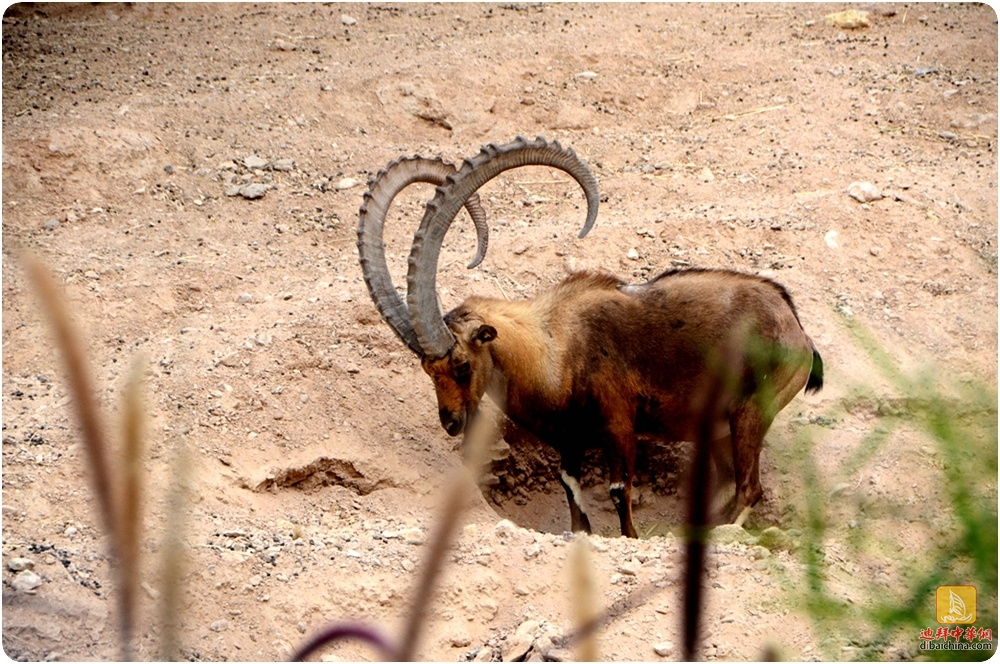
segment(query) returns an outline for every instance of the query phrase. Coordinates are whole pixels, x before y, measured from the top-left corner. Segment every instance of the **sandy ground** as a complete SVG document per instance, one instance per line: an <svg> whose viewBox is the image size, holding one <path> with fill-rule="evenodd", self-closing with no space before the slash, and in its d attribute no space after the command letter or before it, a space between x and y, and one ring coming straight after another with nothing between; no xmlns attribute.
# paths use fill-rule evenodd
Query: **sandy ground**
<svg viewBox="0 0 1000 664"><path fill-rule="evenodd" d="M332 619L374 620L393 635L406 612L442 491L461 463L453 441L439 427L431 382L377 314L361 278L354 235L365 182L392 159L416 153L458 161L488 143L541 135L573 147L593 169L605 198L594 231L578 241L584 202L574 183L547 169L523 169L491 182L482 192L492 229L490 252L480 268L464 269L475 245L470 224L458 223L447 239L438 281L445 307L473 293L512 298L531 296L578 268L600 268L636 282L673 266L722 267L766 275L787 286L826 364L826 389L797 398L778 416L762 458L765 497L742 535L712 547L702 658L756 660L766 646L791 659L916 658L917 631L899 630L877 641L861 622L850 636L818 629L801 607L805 584L797 541L806 521L807 485L823 501L828 525L821 544L827 590L853 612L904 593L928 551L954 534L955 520L944 504L941 450L904 414L912 402L861 347L851 327L867 329L902 375L924 376L954 397L969 389L995 396L997 376L997 18L987 5L894 3L868 6L870 26L850 30L823 21L845 4L530 5L263 4L17 5L3 18L3 650L14 659L114 659L118 652L113 584L60 358L17 256L22 249L41 257L63 286L91 353L98 395L112 431L128 366L144 357L148 439L142 623L136 646L141 659L160 657L160 560L178 449L188 459L181 653L188 659L265 660L287 657L291 648ZM570 518L549 451L518 435L496 445L493 479L469 513L429 616L419 655L440 660L572 657L562 637L575 626L566 536ZM619 539L599 456L592 459L586 496L598 533L589 552L600 605L614 610L596 645L602 659L679 658L681 549L674 535L684 513L686 447L674 445L643 462L636 514L641 540ZM399 198L386 228L392 272L401 280L413 229L431 189L417 185ZM345 641L324 652L326 659L372 659L376 652ZM862 203L845 192L854 182L869 182L882 197ZM791 541L761 547L756 535L774 525ZM18 583L17 558L28 559L40 585ZM995 465L996 437L971 445ZM885 442L854 465L874 431ZM996 500L996 477L983 489Z"/></svg>

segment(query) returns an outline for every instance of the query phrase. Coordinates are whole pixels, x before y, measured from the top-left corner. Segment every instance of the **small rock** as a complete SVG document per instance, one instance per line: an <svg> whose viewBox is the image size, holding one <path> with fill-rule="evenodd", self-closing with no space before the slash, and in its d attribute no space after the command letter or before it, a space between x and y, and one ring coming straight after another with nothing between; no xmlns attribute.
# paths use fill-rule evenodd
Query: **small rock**
<svg viewBox="0 0 1000 664"><path fill-rule="evenodd" d="M240 186L237 193L244 198L252 200L262 198L270 187L269 185L258 183L252 183Z"/></svg>
<svg viewBox="0 0 1000 664"><path fill-rule="evenodd" d="M511 661L523 661L530 650L533 643L533 636L525 634L519 635L515 634L508 639L502 654L502 661L510 662Z"/></svg>
<svg viewBox="0 0 1000 664"><path fill-rule="evenodd" d="M349 15L343 14L340 17L343 24L347 26L352 26L357 24L357 20Z"/></svg>
<svg viewBox="0 0 1000 664"><path fill-rule="evenodd" d="M459 648L463 648L468 647L471 643L471 639L469 635L464 633L460 634L452 635L449 639L449 643L452 647Z"/></svg>
<svg viewBox="0 0 1000 664"><path fill-rule="evenodd" d="M715 177L712 171L706 166L701 172L700 177L703 182L708 183L714 181Z"/></svg>
<svg viewBox="0 0 1000 664"><path fill-rule="evenodd" d="M295 46L281 39L275 39L272 43L272 49L278 51L295 51Z"/></svg>
<svg viewBox="0 0 1000 664"><path fill-rule="evenodd" d="M160 592L149 584L148 582L144 581L140 583L140 586L150 599L157 600L160 596Z"/></svg>
<svg viewBox="0 0 1000 664"><path fill-rule="evenodd" d="M252 170L259 169L265 169L268 165L268 161L255 155L250 155L243 159L243 163L245 167Z"/></svg>
<svg viewBox="0 0 1000 664"><path fill-rule="evenodd" d="M525 620L515 629L515 636L529 636L533 639L535 634L540 626L539 622L535 620Z"/></svg>
<svg viewBox="0 0 1000 664"><path fill-rule="evenodd" d="M46 231L53 231L59 228L60 224L59 220L54 218L50 218L44 222L43 227Z"/></svg>
<svg viewBox="0 0 1000 664"><path fill-rule="evenodd" d="M164 172L169 175L174 173L174 168L173 166L168 164L163 167Z"/></svg>
<svg viewBox="0 0 1000 664"><path fill-rule="evenodd" d="M350 189L356 186L361 183L359 181L353 178L344 178L339 181L337 185L337 189L342 190Z"/></svg>
<svg viewBox="0 0 1000 664"><path fill-rule="evenodd" d="M850 184L846 189L846 193L859 202L864 203L882 199L882 195L876 186L866 181L858 181Z"/></svg>
<svg viewBox="0 0 1000 664"><path fill-rule="evenodd" d="M12 571L19 572L25 570L31 569L34 567L34 563L31 559L16 557L9 560L7 566Z"/></svg>
<svg viewBox="0 0 1000 664"><path fill-rule="evenodd" d="M747 544L754 543L755 538L740 526L733 524L724 524L715 527L711 531L710 537L713 543L720 544L742 543Z"/></svg>
<svg viewBox="0 0 1000 664"><path fill-rule="evenodd" d="M539 543L535 543L525 549L524 555L526 560L529 560L539 555L540 551L541 551Z"/></svg>
<svg viewBox="0 0 1000 664"><path fill-rule="evenodd" d="M276 171L290 171L294 170L295 166L295 160L290 158L276 160L272 165L272 169Z"/></svg>
<svg viewBox="0 0 1000 664"><path fill-rule="evenodd" d="M824 22L828 25L843 29L855 29L866 28L871 25L868 12L859 10L851 9L829 14L824 17Z"/></svg>
<svg viewBox="0 0 1000 664"><path fill-rule="evenodd" d="M238 353L232 353L224 357L219 360L219 364L226 367L231 368L238 368L242 366Z"/></svg>
<svg viewBox="0 0 1000 664"><path fill-rule="evenodd" d="M237 303L245 304L252 303L254 299L253 294L249 293L241 293L237 299Z"/></svg>
<svg viewBox="0 0 1000 664"><path fill-rule="evenodd" d="M477 662L491 662L493 657L493 652L491 648L487 647L483 647L478 650L472 661Z"/></svg>
<svg viewBox="0 0 1000 664"><path fill-rule="evenodd" d="M627 258L631 260L637 260L641 257L638 252L635 248L630 248L627 253Z"/></svg>
<svg viewBox="0 0 1000 664"><path fill-rule="evenodd" d="M15 591L35 594L35 590L42 584L42 580L40 576L34 572L27 569L18 573L11 582L11 586Z"/></svg>
<svg viewBox="0 0 1000 664"><path fill-rule="evenodd" d="M598 74L592 71L584 71L574 75L574 78L586 80L595 80L598 76Z"/></svg>
<svg viewBox="0 0 1000 664"><path fill-rule="evenodd" d="M418 545L423 544L426 540L426 534L419 528L407 528L398 532L403 542L413 545Z"/></svg>
<svg viewBox="0 0 1000 664"><path fill-rule="evenodd" d="M766 548L771 551L782 550L791 550L793 547L793 542L791 536L783 530L775 526L771 526L762 531L758 538L758 544Z"/></svg>
<svg viewBox="0 0 1000 664"><path fill-rule="evenodd" d="M672 643L668 641L665 641L654 645L653 649L656 654L661 657L666 657L671 655L673 651L674 647Z"/></svg>
<svg viewBox="0 0 1000 664"><path fill-rule="evenodd" d="M545 658L547 661L558 662L565 662L574 661L574 654L571 650L564 648L552 648L545 653Z"/></svg>
<svg viewBox="0 0 1000 664"><path fill-rule="evenodd" d="M621 574L631 576L637 576L638 572L642 564L635 560L631 560L618 567L618 570Z"/></svg>
<svg viewBox="0 0 1000 664"><path fill-rule="evenodd" d="M224 619L213 622L208 628L212 631L217 632L222 632L228 630L228 621Z"/></svg>
<svg viewBox="0 0 1000 664"><path fill-rule="evenodd" d="M830 230L824 235L824 240L827 246L834 249L839 248L840 245L838 241L839 235L838 231L834 230Z"/></svg>

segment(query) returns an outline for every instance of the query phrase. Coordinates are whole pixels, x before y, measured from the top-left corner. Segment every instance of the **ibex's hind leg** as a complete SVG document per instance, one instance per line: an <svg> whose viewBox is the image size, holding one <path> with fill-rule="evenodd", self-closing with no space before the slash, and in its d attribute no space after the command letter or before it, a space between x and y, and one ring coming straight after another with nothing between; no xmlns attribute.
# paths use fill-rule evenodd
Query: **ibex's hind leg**
<svg viewBox="0 0 1000 664"><path fill-rule="evenodd" d="M735 503L733 512L740 524L745 520L750 508L756 504L763 495L759 472L759 457L763 444L764 436L771 423L764 418L752 397L733 413L730 418L733 446L733 454L736 488Z"/></svg>
<svg viewBox="0 0 1000 664"><path fill-rule="evenodd" d="M560 480L566 492L570 510L571 520L571 528L573 532L583 531L588 533L592 532L590 523L583 507L581 486L580 482L582 458L578 453L567 452L561 457Z"/></svg>
<svg viewBox="0 0 1000 664"><path fill-rule="evenodd" d="M631 439L631 443L613 445L605 449L606 460L610 470L610 495L619 517L622 535L633 538L638 538L633 522L632 511L632 479L634 475L635 455L635 441L634 433Z"/></svg>
<svg viewBox="0 0 1000 664"><path fill-rule="evenodd" d="M734 493L735 479L732 437L728 434L711 441L711 455L715 469L714 478L714 485L710 489L713 494L711 512L712 523L730 523L735 507L736 498Z"/></svg>

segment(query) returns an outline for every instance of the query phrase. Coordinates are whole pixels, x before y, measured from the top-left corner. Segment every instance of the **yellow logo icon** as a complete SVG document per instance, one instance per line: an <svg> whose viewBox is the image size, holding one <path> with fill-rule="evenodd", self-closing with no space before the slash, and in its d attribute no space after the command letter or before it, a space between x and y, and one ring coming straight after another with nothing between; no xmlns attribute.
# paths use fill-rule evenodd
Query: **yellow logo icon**
<svg viewBox="0 0 1000 664"><path fill-rule="evenodd" d="M972 624L976 622L977 606L977 595L976 588L972 586L939 586L936 591L936 619L939 624Z"/></svg>

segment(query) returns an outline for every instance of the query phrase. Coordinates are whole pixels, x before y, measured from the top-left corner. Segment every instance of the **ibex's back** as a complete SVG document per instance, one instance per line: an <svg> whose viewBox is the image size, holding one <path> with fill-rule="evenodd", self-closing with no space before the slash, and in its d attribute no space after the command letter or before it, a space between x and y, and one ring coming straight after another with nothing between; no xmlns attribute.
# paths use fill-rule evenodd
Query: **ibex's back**
<svg viewBox="0 0 1000 664"><path fill-rule="evenodd" d="M650 434L669 440L693 440L707 402L707 385L722 384L722 398L715 412L713 454L719 472L736 480L736 493L728 510L731 517L742 506L748 509L761 498L758 459L764 436L775 415L803 388L816 391L822 384L822 361L800 324L790 298L781 286L760 277L727 271L691 270L668 272L645 284L630 286L610 275L579 273L532 300L516 302L473 297L445 316L440 315L435 283L437 261L443 238L460 207L467 205L479 230L480 260L489 238L474 191L501 172L531 163L552 166L571 174L586 192L588 214L581 238L596 219L599 196L594 178L573 152L553 143L519 139L510 145L488 146L454 172L448 166L418 158L394 162L372 183L359 217L359 253L370 292L387 323L421 358L423 368L434 381L441 424L452 436L463 432L486 392L519 424L559 450L562 458L561 478L569 499L573 530L589 530L590 524L581 506L578 477L584 448L603 447L611 478L611 495L619 514L623 534L635 536L631 513L631 491L637 434ZM400 189L416 179L442 182L415 235L410 258L406 304L396 293L385 266L382 226L389 203Z"/></svg>

